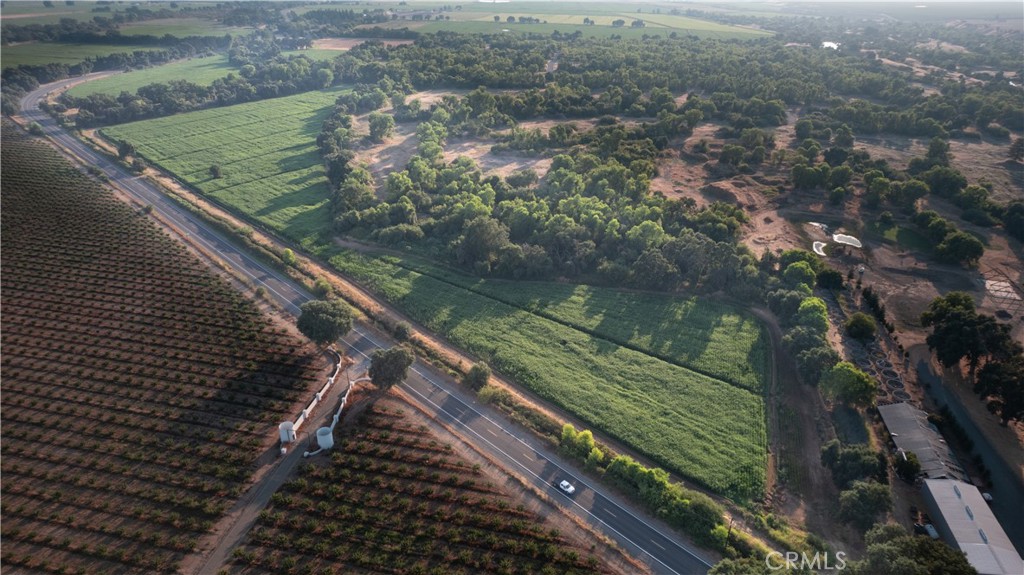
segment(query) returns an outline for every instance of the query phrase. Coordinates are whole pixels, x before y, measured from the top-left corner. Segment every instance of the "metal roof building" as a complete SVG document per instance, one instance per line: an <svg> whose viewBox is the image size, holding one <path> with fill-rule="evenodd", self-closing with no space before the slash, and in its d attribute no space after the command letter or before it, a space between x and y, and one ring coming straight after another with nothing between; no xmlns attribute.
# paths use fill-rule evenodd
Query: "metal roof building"
<svg viewBox="0 0 1024 575"><path fill-rule="evenodd" d="M966 481L968 477L938 431L927 419L927 413L907 403L880 404L877 408L896 446L906 452L913 452L920 462L922 474L927 478L948 478Z"/></svg>
<svg viewBox="0 0 1024 575"><path fill-rule="evenodd" d="M923 492L933 523L941 536L947 543L965 553L970 564L982 575L1019 575L1024 572L1024 562L1005 533L978 489L971 484L949 479L925 479Z"/></svg>

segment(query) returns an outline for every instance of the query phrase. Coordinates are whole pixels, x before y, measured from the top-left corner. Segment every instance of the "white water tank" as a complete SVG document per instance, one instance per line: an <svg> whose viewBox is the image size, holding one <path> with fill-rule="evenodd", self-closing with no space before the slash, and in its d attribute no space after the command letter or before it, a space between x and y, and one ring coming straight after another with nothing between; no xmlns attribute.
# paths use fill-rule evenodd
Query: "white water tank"
<svg viewBox="0 0 1024 575"><path fill-rule="evenodd" d="M296 436L293 422L289 421L285 421L280 424L279 427L280 440L283 445L296 441Z"/></svg>
<svg viewBox="0 0 1024 575"><path fill-rule="evenodd" d="M322 427L317 430L316 435L318 446L324 450L328 450L332 448L334 444L332 430L330 427Z"/></svg>

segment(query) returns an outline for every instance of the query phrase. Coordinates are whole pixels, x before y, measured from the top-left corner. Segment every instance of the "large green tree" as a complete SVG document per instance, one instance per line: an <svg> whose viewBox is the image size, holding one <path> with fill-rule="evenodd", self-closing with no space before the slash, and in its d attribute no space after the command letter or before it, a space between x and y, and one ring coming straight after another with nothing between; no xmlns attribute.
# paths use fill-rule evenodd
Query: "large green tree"
<svg viewBox="0 0 1024 575"><path fill-rule="evenodd" d="M821 377L820 387L823 393L831 399L845 403L852 406L868 406L874 403L875 392L877 388L877 382L870 376L848 362L840 362L834 366Z"/></svg>
<svg viewBox="0 0 1024 575"><path fill-rule="evenodd" d="M391 115L378 112L374 112L368 115L369 131L369 138L378 142L383 140L390 136L394 131L395 125L394 119Z"/></svg>
<svg viewBox="0 0 1024 575"><path fill-rule="evenodd" d="M480 216L466 223L462 235L459 239L456 254L459 262L483 273L489 273L492 263L496 261L502 248L510 244L508 227L497 220L488 216Z"/></svg>
<svg viewBox="0 0 1024 575"><path fill-rule="evenodd" d="M814 285L816 280L816 275L815 271L807 261L796 261L786 266L783 271L783 278L786 285L792 288L802 285L810 287Z"/></svg>
<svg viewBox="0 0 1024 575"><path fill-rule="evenodd" d="M839 515L841 519L850 522L861 530L865 530L874 524L879 515L892 509L892 502L888 486L871 481L854 481L848 490L841 491L839 502Z"/></svg>
<svg viewBox="0 0 1024 575"><path fill-rule="evenodd" d="M867 550L862 560L850 562L842 573L846 575L977 575L977 571L968 562L964 553L949 546L942 542L930 538L913 535L897 524L879 524L870 529L865 536Z"/></svg>
<svg viewBox="0 0 1024 575"><path fill-rule="evenodd" d="M352 327L353 314L351 308L343 302L338 300L314 300L304 303L300 308L301 314L297 323L298 329L310 339L319 345L324 345L332 343L350 331Z"/></svg>
<svg viewBox="0 0 1024 575"><path fill-rule="evenodd" d="M984 244L974 236L966 232L956 231L945 236L936 248L936 252L944 261L961 263L968 266L976 265L984 253Z"/></svg>
<svg viewBox="0 0 1024 575"><path fill-rule="evenodd" d="M377 350L372 354L369 375L374 385L386 389L392 387L405 379L409 368L415 360L413 352L405 346L398 346L385 350Z"/></svg>
<svg viewBox="0 0 1024 575"><path fill-rule="evenodd" d="M998 323L992 316L977 313L973 299L965 292L956 291L934 299L921 317L922 326L932 328L932 333L927 336L926 341L930 349L934 350L941 364L947 367L958 365L963 358L968 359L972 372L980 365L983 359L1006 360L1019 353L1019 347L1012 339L1008 325Z"/></svg>
<svg viewBox="0 0 1024 575"><path fill-rule="evenodd" d="M995 361L987 363L978 373L977 390L982 397L996 396L995 405L1004 424L1011 420L1024 421L1024 358L1018 352L1016 356L1004 361Z"/></svg>
<svg viewBox="0 0 1024 575"><path fill-rule="evenodd" d="M816 297L808 297L801 302L796 315L796 325L808 327L822 333L828 330L828 319L827 306L824 301Z"/></svg>

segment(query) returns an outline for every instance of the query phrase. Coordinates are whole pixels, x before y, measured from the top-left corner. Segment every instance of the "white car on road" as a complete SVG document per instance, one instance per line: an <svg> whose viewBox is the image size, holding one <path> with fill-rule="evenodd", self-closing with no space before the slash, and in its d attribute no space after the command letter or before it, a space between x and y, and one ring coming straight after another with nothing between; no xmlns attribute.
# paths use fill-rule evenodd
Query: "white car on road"
<svg viewBox="0 0 1024 575"><path fill-rule="evenodd" d="M562 480L558 485L561 490L568 495L572 495L576 489L571 483L566 480Z"/></svg>

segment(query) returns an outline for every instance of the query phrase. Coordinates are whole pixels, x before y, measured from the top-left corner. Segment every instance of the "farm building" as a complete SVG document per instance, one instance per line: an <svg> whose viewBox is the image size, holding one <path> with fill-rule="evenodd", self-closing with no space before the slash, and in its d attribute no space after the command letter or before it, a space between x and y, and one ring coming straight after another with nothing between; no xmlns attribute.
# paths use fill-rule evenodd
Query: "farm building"
<svg viewBox="0 0 1024 575"><path fill-rule="evenodd" d="M1018 575L1024 572L1024 562L996 519L979 490L971 484L951 479L925 479L923 493L932 521L942 538L951 546L964 552L970 564L982 575Z"/></svg>
<svg viewBox="0 0 1024 575"><path fill-rule="evenodd" d="M961 467L939 432L927 419L927 413L914 407L908 403L895 403L878 406L878 410L897 448L907 452L913 452L919 460L923 476L927 478L947 478L967 481L967 473Z"/></svg>

